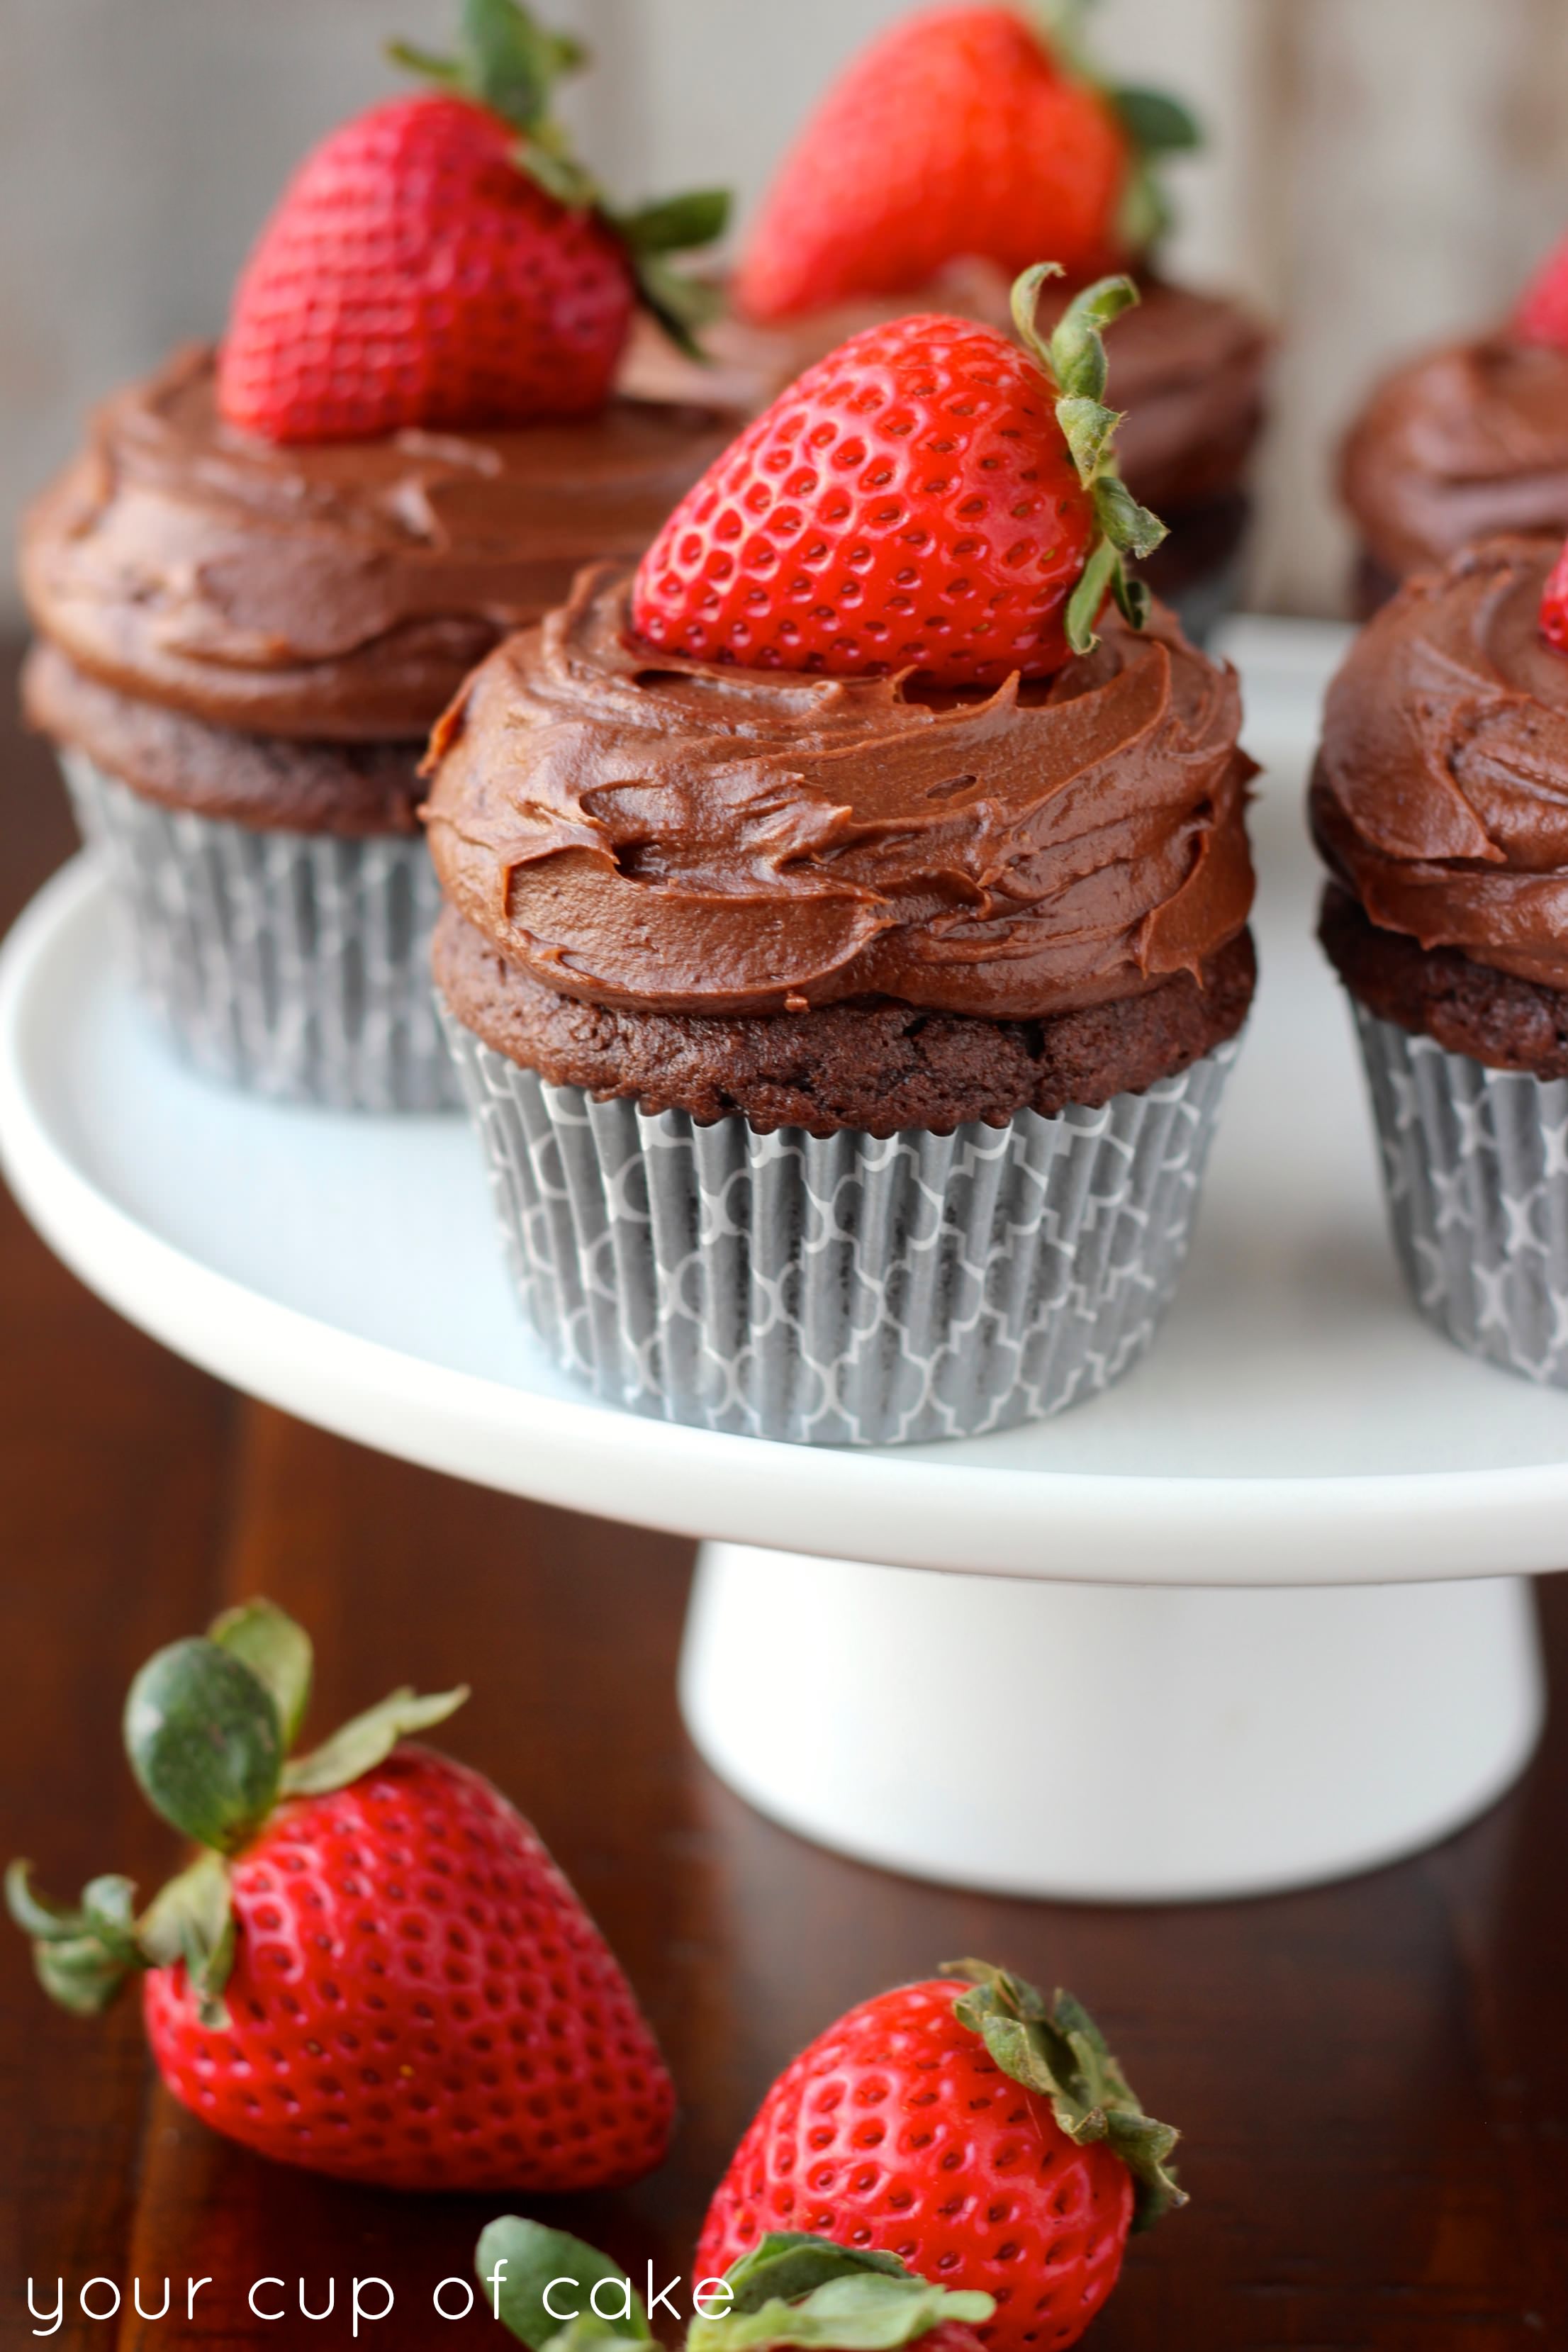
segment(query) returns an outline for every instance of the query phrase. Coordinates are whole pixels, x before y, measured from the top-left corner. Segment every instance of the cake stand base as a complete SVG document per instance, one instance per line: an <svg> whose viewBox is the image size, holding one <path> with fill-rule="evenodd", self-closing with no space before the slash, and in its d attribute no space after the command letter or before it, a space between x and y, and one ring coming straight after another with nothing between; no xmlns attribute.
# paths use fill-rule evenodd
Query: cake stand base
<svg viewBox="0 0 1568 2352"><path fill-rule="evenodd" d="M1324 1882L1393 1861L1431 1843L1487 1809L1528 1761L1543 1720L1543 1685L1531 1591L1524 1580L1305 1590L1192 1590L1058 1584L895 1569L710 1542L702 1547L681 1664L681 1706L693 1740L710 1767L757 1810L816 1843L888 1869L983 1891L1084 1901L1167 1902L1244 1895Z"/></svg>

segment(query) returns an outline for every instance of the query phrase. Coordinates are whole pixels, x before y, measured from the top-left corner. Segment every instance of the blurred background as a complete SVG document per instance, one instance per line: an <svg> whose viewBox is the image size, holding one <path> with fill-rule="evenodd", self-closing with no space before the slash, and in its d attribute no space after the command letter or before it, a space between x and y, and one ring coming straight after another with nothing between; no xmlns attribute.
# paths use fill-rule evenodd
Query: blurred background
<svg viewBox="0 0 1568 2352"><path fill-rule="evenodd" d="M1329 490L1331 439L1380 366L1403 348L1500 314L1537 256L1568 227L1568 8L1562 0L1100 0L1093 31L1106 58L1126 77L1168 85L1197 104L1212 133L1209 151L1172 174L1183 220L1169 257L1175 274L1250 296L1279 327L1281 346L1251 601L1261 609L1327 614L1340 609L1346 552ZM74 445L85 407L118 380L150 366L175 339L218 331L233 276L290 164L333 122L398 83L379 53L391 33L445 47L455 0L0 0L0 504L9 529L26 497ZM587 154L626 198L718 180L752 203L799 116L837 65L910 0L540 0L544 15L592 41L600 64L569 104Z"/></svg>

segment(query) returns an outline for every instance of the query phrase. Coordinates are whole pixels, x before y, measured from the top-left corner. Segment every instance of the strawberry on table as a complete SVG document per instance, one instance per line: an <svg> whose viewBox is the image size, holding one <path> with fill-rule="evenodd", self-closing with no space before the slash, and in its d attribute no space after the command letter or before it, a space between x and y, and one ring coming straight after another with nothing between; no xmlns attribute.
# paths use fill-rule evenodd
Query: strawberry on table
<svg viewBox="0 0 1568 2352"><path fill-rule="evenodd" d="M674 2091L656 2043L617 1962L535 1832L481 1775L405 1738L450 1717L467 1692L422 1698L403 1688L306 1755L289 1758L309 1699L312 1650L304 1631L266 1601L223 1615L206 1635L159 1651L132 1683L123 1725L132 1768L153 1808L201 1847L197 1858L139 1914L127 1879L96 1878L72 1910L35 1893L26 1862L11 1864L5 1887L13 1918L32 1938L43 1987L68 2010L97 2014L140 1974L148 2037L163 2082L213 2128L271 2158L344 2178L399 2188L552 2190L624 2184L661 2161L671 2126Z"/></svg>
<svg viewBox="0 0 1568 2352"><path fill-rule="evenodd" d="M994 2296L995 2314L979 2331L992 2352L1055 2352L1076 2342L1115 2287L1129 2231L1148 2226L1184 2197L1167 2166L1177 2134L1145 2115L1089 2014L1066 1992L1047 2000L1029 1984L985 1963L965 1961L934 1979L900 1988L862 2003L825 2032L779 2076L744 2137L710 2204L695 2262L699 2277L717 2273L781 2229L819 2232L848 2247L891 2253L922 2276Z"/></svg>
<svg viewBox="0 0 1568 2352"><path fill-rule="evenodd" d="M1146 614L1147 594L1125 572L1124 557L1146 557L1165 536L1163 524L1133 500L1116 471L1101 328L1139 299L1130 278L1109 277L1078 294L1047 341L1034 328L1041 287L1057 267L1039 263L1017 278L1012 303L1020 342L976 322L921 313L862 331L805 373L742 433L677 508L638 567L633 595L634 625L652 645L701 659L844 675L914 671L938 686L1000 685L1008 676L1047 677L1095 644L1095 625L1109 595L1137 625Z"/></svg>
<svg viewBox="0 0 1568 2352"><path fill-rule="evenodd" d="M695 2314L685 2340L686 2352L770 2352L770 2347L809 2347L812 2352L893 2352L919 2343L925 2352L982 2352L976 2328L994 2312L993 2297L983 2292L952 2289L916 2275L894 2256L847 2248L809 2233L782 2232L767 2236L733 2263L721 2279L697 2270L689 2284ZM593 2352L616 2341L652 2350L647 2308L612 2260L566 2233L509 2215L490 2223L479 2241L475 2266L488 2307L532 2352Z"/></svg>
<svg viewBox="0 0 1568 2352"><path fill-rule="evenodd" d="M1197 126L1180 104L1152 90L1115 88L1091 68L1075 33L1081 5L1058 7L1052 24L1019 6L942 6L920 11L889 28L854 59L809 118L766 196L736 274L736 308L758 324L774 323L865 296L919 290L953 261L980 257L1013 275L1041 252L1054 252L1075 281L1134 257L1152 242L1166 218L1150 167L1160 153L1197 144Z"/></svg>
<svg viewBox="0 0 1568 2352"><path fill-rule="evenodd" d="M466 0L460 50L449 60L401 47L393 53L438 88L377 105L338 128L304 160L285 191L240 278L220 359L219 404L226 422L279 444L365 439L406 428L507 425L593 414L605 404L638 300L686 349L707 297L671 268L667 256L707 243L723 229L729 200L710 190L618 213L576 161L550 110L556 80L585 60L577 43L542 29L517 0Z"/></svg>

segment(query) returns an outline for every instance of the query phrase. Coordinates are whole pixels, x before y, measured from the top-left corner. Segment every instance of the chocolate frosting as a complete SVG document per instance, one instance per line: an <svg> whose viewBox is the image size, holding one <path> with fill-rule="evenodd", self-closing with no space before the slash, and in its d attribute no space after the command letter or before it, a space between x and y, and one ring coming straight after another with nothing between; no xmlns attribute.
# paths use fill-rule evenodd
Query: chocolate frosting
<svg viewBox="0 0 1568 2352"><path fill-rule="evenodd" d="M1329 864L1377 926L1415 938L1423 948L1455 947L1474 961L1558 989L1568 988L1568 657L1543 640L1537 623L1542 590L1557 550L1549 542L1508 537L1465 552L1444 572L1411 579L1357 638L1327 698L1323 744L1312 793L1313 826Z"/></svg>
<svg viewBox="0 0 1568 2352"><path fill-rule="evenodd" d="M468 670L504 635L560 603L584 562L638 556L678 499L727 443L733 423L711 411L618 399L595 418L510 430L400 434L373 442L280 447L226 426L216 411L212 352L193 346L100 408L86 451L34 507L23 529L22 579L35 623L90 677L215 724L314 740L420 739Z"/></svg>
<svg viewBox="0 0 1568 2352"><path fill-rule="evenodd" d="M1377 387L1346 439L1341 459L1341 490L1372 556L1394 577L1439 565L1468 543L1499 533L1542 531L1568 536L1568 352L1518 342L1500 331L1479 341L1449 346L1405 363Z"/></svg>
<svg viewBox="0 0 1568 2352"><path fill-rule="evenodd" d="M1234 488L1243 478L1260 425L1269 338L1249 313L1231 300L1145 278L1140 306L1119 319L1107 336L1110 400L1127 414L1117 438L1121 469L1138 498L1165 516ZM961 264L921 294L870 298L775 327L759 328L727 311L701 333L712 363L705 368L685 360L645 320L635 330L621 379L626 389L654 399L707 398L750 415L765 406L804 370L862 329L921 310L980 319L1005 332L1010 328L1009 279L987 263ZM1069 290L1050 287L1041 300L1039 321L1047 333L1069 298Z"/></svg>
<svg viewBox="0 0 1568 2352"><path fill-rule="evenodd" d="M1235 673L1194 650L1163 610L1142 636L1110 616L1099 649L1038 686L920 698L900 679L787 677L658 654L631 635L626 576L603 568L584 576L566 608L493 653L436 730L427 818L436 863L449 899L505 956L557 992L604 1004L685 1013L776 1013L870 996L946 1012L1021 1019L1137 995L1178 971L1194 973L1245 926L1254 887L1242 812L1252 765L1237 748L1241 707Z"/></svg>

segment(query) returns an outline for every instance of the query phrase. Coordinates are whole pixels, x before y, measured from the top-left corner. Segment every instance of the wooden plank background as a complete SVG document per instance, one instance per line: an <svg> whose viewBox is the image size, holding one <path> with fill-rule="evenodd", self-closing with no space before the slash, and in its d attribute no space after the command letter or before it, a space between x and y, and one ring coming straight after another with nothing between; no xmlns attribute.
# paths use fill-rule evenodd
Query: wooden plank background
<svg viewBox="0 0 1568 2352"><path fill-rule="evenodd" d="M1184 223L1172 258L1186 273L1248 291L1282 327L1276 427L1267 467L1254 601L1277 610L1332 611L1343 581L1344 539L1327 494L1329 442L1376 367L1404 346L1503 310L1532 258L1568 226L1568 10L1560 0L1100 0L1100 32L1107 55L1127 72L1185 90L1212 123L1212 152L1179 174ZM73 444L86 403L119 378L152 363L176 336L216 331L237 261L288 168L311 137L387 86L378 45L391 28L439 46L450 28L456 0L0 0L0 519L6 519ZM910 0L543 0L555 21L575 23L597 47L603 70L574 103L590 152L627 194L720 179L752 199L801 110L833 67Z"/></svg>

